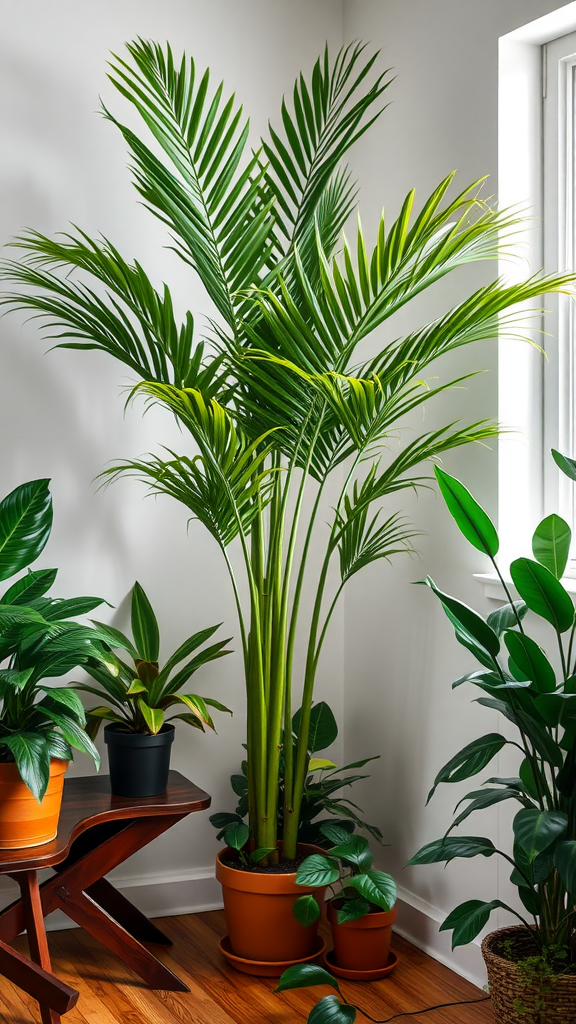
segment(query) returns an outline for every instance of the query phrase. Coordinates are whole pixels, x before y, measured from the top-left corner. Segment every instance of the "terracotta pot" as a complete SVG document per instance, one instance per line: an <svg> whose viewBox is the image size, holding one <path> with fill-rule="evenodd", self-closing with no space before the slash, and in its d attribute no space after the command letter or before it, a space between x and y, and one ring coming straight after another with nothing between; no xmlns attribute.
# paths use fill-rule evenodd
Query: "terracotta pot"
<svg viewBox="0 0 576 1024"><path fill-rule="evenodd" d="M494 931L485 937L481 947L488 974L489 989L493 1007L495 1024L576 1024L576 974L559 975L554 981L547 980L543 983L521 974L516 961L534 955L534 944L527 929L521 926L510 926ZM509 953L517 960L511 959Z"/></svg>
<svg viewBox="0 0 576 1024"><path fill-rule="evenodd" d="M296 885L296 872L280 874L238 870L224 863L222 858L233 852L227 848L218 854L216 862L216 878L222 883L225 913L231 949L235 956L248 960L279 963L287 961L294 962L313 956L317 949L318 920L305 928L296 919L292 911L293 904L298 897L311 892L323 910L325 889ZM320 851L314 846L302 844L298 850L307 856Z"/></svg>
<svg viewBox="0 0 576 1024"><path fill-rule="evenodd" d="M337 912L331 901L327 904L328 920L331 927L335 959L338 966L347 970L367 972L380 970L387 967L389 959L392 927L397 915L397 908L393 907L391 911L370 912L358 920L337 924Z"/></svg>
<svg viewBox="0 0 576 1024"><path fill-rule="evenodd" d="M39 803L21 779L15 763L0 763L0 850L18 849L39 846L49 842L56 837L62 799L64 776L70 762L52 759L50 769L50 779L43 801Z"/></svg>

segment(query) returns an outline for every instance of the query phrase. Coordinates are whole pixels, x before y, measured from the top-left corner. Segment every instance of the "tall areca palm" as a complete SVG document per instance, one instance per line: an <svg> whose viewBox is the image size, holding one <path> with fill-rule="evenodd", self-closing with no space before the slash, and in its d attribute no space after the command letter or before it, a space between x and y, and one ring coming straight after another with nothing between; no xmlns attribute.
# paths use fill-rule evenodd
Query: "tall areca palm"
<svg viewBox="0 0 576 1024"><path fill-rule="evenodd" d="M423 382L429 363L461 346L488 339L519 321L513 307L570 285L569 277L536 278L509 287L499 279L479 289L436 321L384 344L368 361L357 352L361 342L418 294L464 264L498 258L515 220L479 199L480 181L451 198L452 175L445 178L415 213L413 192L409 193L396 220L377 224L375 245L369 249L359 222L352 246L341 233L356 203L356 188L342 161L349 149L381 113L391 77L374 72L375 57L356 44L343 48L332 61L327 50L315 65L309 82L300 75L290 100L282 102L280 123L256 151L249 148L249 126L235 100L184 56L177 64L169 47L138 40L111 63L110 80L138 112L149 134L146 141L105 109L127 142L136 187L148 208L168 226L175 251L197 273L217 311L208 337L196 342L192 314L177 324L169 286L157 292L140 263L125 260L109 240L92 238L77 229L54 240L32 231L16 241L25 253L3 269L16 288L4 301L39 315L60 347L104 350L124 363L141 379L134 390L174 413L192 443L185 455L169 452L119 464L110 474L134 474L159 493L171 495L184 504L218 542L229 569L237 605L245 668L248 718L247 751L251 837L259 848L276 847L280 771L284 771L284 855L294 857L301 799L309 760L309 727L317 665L334 609L347 580L369 563L411 550L414 527L386 503L399 491L425 486L430 476L421 466L455 447L495 436L495 425L487 421L423 431L391 458L382 455L403 417L466 377L430 388ZM324 488L333 475L338 489L319 571L308 557L325 522ZM305 664L298 729L292 729L295 643L305 644ZM312 612L306 622L300 612L304 589L314 592ZM241 552L242 580L236 577L234 547ZM338 564L339 580L333 589L332 563Z"/></svg>

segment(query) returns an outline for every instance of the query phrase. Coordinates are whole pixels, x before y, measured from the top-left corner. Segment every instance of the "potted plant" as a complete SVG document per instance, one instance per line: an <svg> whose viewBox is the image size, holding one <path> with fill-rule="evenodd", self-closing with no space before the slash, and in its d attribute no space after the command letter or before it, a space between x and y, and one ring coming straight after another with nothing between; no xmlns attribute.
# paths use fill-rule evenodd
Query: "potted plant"
<svg viewBox="0 0 576 1024"><path fill-rule="evenodd" d="M356 188L342 160L379 115L391 78L373 72L377 57L355 42L331 58L326 48L308 79L299 75L291 99L281 105L281 122L255 151L241 107L185 56L176 60L170 47L138 39L111 62L110 81L144 123L139 133L105 110L129 147L136 187L149 210L168 226L175 250L200 278L211 306L208 337L195 341L192 312L178 324L168 284L157 291L139 261L128 262L111 242L77 230L55 239L30 231L16 242L23 258L5 263L2 276L14 287L2 300L11 307L35 311L64 347L102 350L120 360L141 380L134 392L175 415L191 447L119 463L109 474L134 474L157 492L180 500L215 538L228 567L238 611L246 687L249 824L252 846L276 851L283 758L283 860L296 862L300 813L307 775L310 722L318 664L334 611L346 582L366 565L410 550L414 529L397 510L383 514L380 505L402 490L428 485L422 464L450 449L495 435L494 423L450 424L398 441L398 423L455 384L451 379L432 387L423 384L429 366L445 353L518 325L518 306L546 292L567 289L571 275L485 284L437 320L400 337L391 329L367 356L366 339L421 293L461 266L499 257L517 221L480 198L480 181L451 196L452 174L448 175L414 213L415 192L409 192L397 216L376 223L374 247L368 248L360 223L350 246L341 233L356 204ZM297 741L292 734L293 691L300 690L302 711ZM274 881L269 863L259 875L264 892ZM303 647L302 670L294 668L297 640Z"/></svg>
<svg viewBox="0 0 576 1024"><path fill-rule="evenodd" d="M233 713L214 698L179 692L202 665L231 653L224 649L231 637L199 650L220 626L216 625L198 631L182 643L160 669L159 660L160 636L157 618L141 585L136 581L131 594L131 620L133 641L117 629L101 622L95 622L101 639L109 653L106 663L92 659L86 666L87 673L100 685L77 684L76 688L104 699L108 703L89 708L87 714L87 731L94 740L104 719L109 722L104 731L108 751L111 787L113 794L129 797L145 797L165 792L167 787L171 747L174 737L174 720L180 720L197 729L215 728L208 707ZM129 664L113 653L114 649L126 651L134 661Z"/></svg>
<svg viewBox="0 0 576 1024"><path fill-rule="evenodd" d="M457 680L454 687L470 681L483 692L477 702L501 713L508 724L507 736L496 731L478 738L454 755L436 776L429 800L439 784L467 780L482 771L506 744L519 750L517 774L510 778L492 777L460 800L457 815L443 837L425 845L408 863L413 864L447 863L457 857L500 856L512 867L510 880L518 890L522 911L499 901L468 900L450 913L440 928L452 932L452 948L472 941L482 931L494 909L503 907L521 922L485 936L482 945L497 1024L545 1024L549 1021L576 1020L576 666L573 640L576 630L573 600L560 581L567 563L571 540L570 526L558 515L549 515L537 526L532 541L533 558L516 558L510 566L510 577L520 599L516 601L496 562L498 535L491 521L463 484L438 468L436 474L446 505L466 539L491 559L509 601L485 619L458 600L441 592L430 578L426 580L455 628L456 639L475 655L482 668ZM496 847L490 838L452 833L474 812L509 799L520 806L514 816L512 853ZM526 627L527 612L552 632L554 654L550 659ZM556 462L572 479L576 479L576 463L553 451ZM513 738L509 738L510 724L515 728Z"/></svg>
<svg viewBox="0 0 576 1024"><path fill-rule="evenodd" d="M0 849L32 847L48 842L56 836L65 773L74 748L90 754L99 767L99 755L85 729L85 714L80 698L70 686L56 687L46 680L64 675L75 667L105 656L99 647L95 630L70 620L71 616L87 612L103 602L98 598L57 599L46 596L56 577L56 569L30 570L13 582L0 599L0 781ZM40 555L50 535L52 520L52 502L47 479L39 479L18 486L0 502L0 580L6 580L24 569Z"/></svg>

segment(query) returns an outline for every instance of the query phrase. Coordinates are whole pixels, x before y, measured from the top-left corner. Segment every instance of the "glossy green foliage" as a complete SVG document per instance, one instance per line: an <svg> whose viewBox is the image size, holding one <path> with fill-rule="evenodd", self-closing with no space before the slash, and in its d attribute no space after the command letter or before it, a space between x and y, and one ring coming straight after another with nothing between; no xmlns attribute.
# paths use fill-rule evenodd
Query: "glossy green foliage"
<svg viewBox="0 0 576 1024"><path fill-rule="evenodd" d="M455 687L469 681L483 692L477 703L501 713L508 723L504 736L494 732L471 742L451 758L437 774L429 799L439 784L459 782L482 771L507 743L521 749L517 777L492 777L457 803L455 817L445 836L422 847L409 862L410 866L450 861L455 858L501 855L512 861L511 881L516 887L527 918L498 900L489 902L473 899L461 904L446 919L440 928L452 931L453 947L473 941L486 925L493 910L502 906L534 929L534 937L544 957L549 949L559 950L564 961L573 962L576 921L576 630L573 600L560 581L570 553L571 530L559 516L550 515L540 523L533 535L533 558L516 558L509 571L521 601L515 600L494 559L499 544L493 527L465 487L442 471L437 476L449 511L471 543L490 557L506 591L507 603L485 619L473 610L442 593L429 578L426 582L441 602L454 627L457 639L473 653L484 668L457 679ZM486 837L451 835L470 815L505 801L515 801L519 808L513 818L513 857ZM536 618L553 639L549 655L528 632ZM576 463L554 451L555 464L572 479L576 481Z"/></svg>
<svg viewBox="0 0 576 1024"><path fill-rule="evenodd" d="M48 784L51 759L72 760L74 749L90 754L99 766L99 755L85 729L86 720L83 706L76 692L68 687L54 686L44 680L62 676L77 666L86 666L89 660L102 664L106 657L99 631L70 620L92 610L103 602L98 598L57 599L46 595L56 577L56 569L30 570L12 583L0 599L0 686L0 759L15 761L21 777L38 801L42 800ZM0 579L6 579L25 568L40 555L50 535L52 523L52 502L47 480L36 480L17 487L0 503Z"/></svg>
<svg viewBox="0 0 576 1024"><path fill-rule="evenodd" d="M180 720L203 732L207 727L214 730L214 723L209 708L233 713L215 698L180 692L194 673L208 663L231 653L226 647L231 637L203 647L218 629L218 625L200 630L183 642L161 667L158 662L160 641L158 621L148 598L140 584L136 582L132 590L131 605L132 641L117 629L100 622L95 623L107 652L106 664L90 661L86 669L97 685L83 684L77 688L103 699L104 703L90 708L87 713L87 730L94 739L103 721L117 723L127 731L146 734L158 734L165 722ZM131 661L122 660L115 652L120 650L129 654Z"/></svg>

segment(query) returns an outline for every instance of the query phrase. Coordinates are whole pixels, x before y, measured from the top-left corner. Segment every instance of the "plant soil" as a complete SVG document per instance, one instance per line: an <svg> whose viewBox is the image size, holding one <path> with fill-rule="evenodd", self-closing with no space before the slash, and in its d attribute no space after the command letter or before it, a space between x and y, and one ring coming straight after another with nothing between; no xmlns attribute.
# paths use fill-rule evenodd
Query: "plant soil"
<svg viewBox="0 0 576 1024"><path fill-rule="evenodd" d="M493 945L492 952L498 956L513 963L520 965L533 958L539 958L540 952L537 944L528 933L526 929L521 929L513 939L507 938ZM551 955L547 960L550 970L559 976L566 975L576 975L576 962L571 962L566 959L555 959Z"/></svg>
<svg viewBox="0 0 576 1024"><path fill-rule="evenodd" d="M307 854L303 854L291 860L285 860L263 866L261 863L257 864L243 864L237 854L229 854L226 856L222 855L221 860L226 866L234 869L251 873L276 874L286 874L295 873Z"/></svg>

